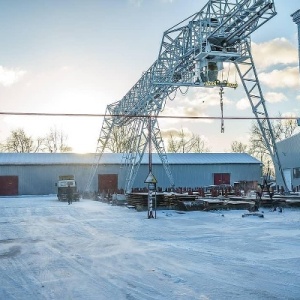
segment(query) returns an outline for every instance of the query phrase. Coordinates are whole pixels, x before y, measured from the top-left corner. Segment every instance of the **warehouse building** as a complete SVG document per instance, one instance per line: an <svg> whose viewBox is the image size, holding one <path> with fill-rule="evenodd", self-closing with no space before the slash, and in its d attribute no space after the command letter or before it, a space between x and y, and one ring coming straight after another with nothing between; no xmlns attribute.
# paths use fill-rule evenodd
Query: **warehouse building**
<svg viewBox="0 0 300 300"><path fill-rule="evenodd" d="M300 191L300 133L299 133L277 143L277 147L280 160L286 183L290 191ZM276 181L277 185L282 186L283 184L280 178ZM278 169L278 166L275 167Z"/></svg>
<svg viewBox="0 0 300 300"><path fill-rule="evenodd" d="M74 175L76 179L79 191L84 191L90 175L95 156L94 154L54 153L0 153L0 195L39 195L56 194L56 183L60 175ZM185 187L189 188L202 187L213 185L228 184L232 185L236 182L240 181L249 182L261 182L261 162L247 154L241 153L171 153L167 155L171 171L174 178L175 187ZM104 153L95 176L91 185L91 191L99 191L108 190L113 192L124 188L125 174L122 165L122 154L110 153ZM157 186L164 190L170 187L170 183L159 157L157 154L153 154L153 164L152 171L157 180ZM147 186L144 181L149 173L148 162L148 155L145 154L132 188L137 188L141 189Z"/></svg>

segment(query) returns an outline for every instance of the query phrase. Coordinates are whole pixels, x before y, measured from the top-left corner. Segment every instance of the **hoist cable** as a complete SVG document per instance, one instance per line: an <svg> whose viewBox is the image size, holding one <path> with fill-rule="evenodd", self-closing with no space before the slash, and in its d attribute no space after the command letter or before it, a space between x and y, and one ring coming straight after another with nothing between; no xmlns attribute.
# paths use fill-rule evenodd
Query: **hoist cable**
<svg viewBox="0 0 300 300"><path fill-rule="evenodd" d="M179 89L182 95L186 95L189 89L189 88L188 86L185 92L182 91L180 87L179 88Z"/></svg>
<svg viewBox="0 0 300 300"><path fill-rule="evenodd" d="M172 99L168 93L168 96L169 100L172 101L176 98L177 90L175 90L174 95L174 96Z"/></svg>
<svg viewBox="0 0 300 300"><path fill-rule="evenodd" d="M224 133L224 122L223 107L223 96L224 92L223 90L223 86L220 87L220 93L219 91L220 96L220 100L221 116L221 133Z"/></svg>

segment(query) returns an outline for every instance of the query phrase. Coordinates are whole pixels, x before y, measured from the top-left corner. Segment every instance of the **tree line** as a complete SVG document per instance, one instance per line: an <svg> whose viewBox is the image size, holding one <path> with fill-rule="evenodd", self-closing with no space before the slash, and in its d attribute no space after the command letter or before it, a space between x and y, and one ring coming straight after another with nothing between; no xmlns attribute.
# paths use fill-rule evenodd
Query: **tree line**
<svg viewBox="0 0 300 300"><path fill-rule="evenodd" d="M68 137L63 131L56 128L51 128L49 132L43 137L33 138L26 133L22 128L11 131L9 136L4 142L0 143L0 152L30 153L43 152L56 153L71 152L73 148L68 145ZM257 122L253 122L250 129L250 136L248 144L237 140L232 142L229 151L233 153L247 153L255 157L263 163L264 173L270 172L274 172L274 166L266 143L262 135ZM172 153L196 153L211 152L206 141L196 134L190 135L182 129L176 133L169 133L167 139L167 152ZM132 137L124 127L116 127L112 129L112 133L106 147L107 151L114 153L121 153L126 152L131 141ZM298 127L296 120L292 119L281 120L279 117L277 120L272 120L271 124L276 143L293 135L296 131ZM269 142L271 142L269 135Z"/></svg>
<svg viewBox="0 0 300 300"><path fill-rule="evenodd" d="M269 134L267 137L267 142L263 138L261 131L257 123L253 122L251 126L250 133L249 143L247 144L243 143L239 141L232 141L231 146L230 152L243 153L247 153L255 157L262 162L263 166L263 173L265 174L270 173L268 174L274 175L275 170L271 156L269 152L267 143L270 143L271 143L271 137ZM270 121L276 143L293 135L298 129L298 125L296 119L286 119L282 120L280 119Z"/></svg>
<svg viewBox="0 0 300 300"><path fill-rule="evenodd" d="M49 152L52 153L67 152L71 152L72 148L67 143L67 135L61 130L55 128L51 128L49 132L43 137L34 138L27 134L22 128L17 128L19 129L12 130L6 140L0 143L0 152L25 153Z"/></svg>

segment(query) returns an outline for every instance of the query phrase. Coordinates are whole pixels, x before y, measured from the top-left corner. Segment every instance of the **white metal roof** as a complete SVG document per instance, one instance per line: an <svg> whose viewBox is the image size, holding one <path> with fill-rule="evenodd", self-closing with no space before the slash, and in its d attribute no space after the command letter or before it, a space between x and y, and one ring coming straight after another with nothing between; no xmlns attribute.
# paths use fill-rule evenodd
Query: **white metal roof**
<svg viewBox="0 0 300 300"><path fill-rule="evenodd" d="M299 150L300 140L300 132L298 133L293 135L283 140L277 142L277 145L281 147L286 147L287 149L293 145L297 145L297 146Z"/></svg>
<svg viewBox="0 0 300 300"><path fill-rule="evenodd" d="M93 164L95 160L95 154L91 153L87 154L69 153L0 153L0 165L47 165L78 164ZM260 161L246 153L168 153L167 156L169 164L260 164ZM121 164L123 155L122 153L104 153L101 158L100 163L103 164ZM152 156L152 160L153 164L162 164L158 154L154 153ZM142 164L148 164L148 155L146 152L142 160Z"/></svg>
<svg viewBox="0 0 300 300"><path fill-rule="evenodd" d="M260 161L246 153L171 153L167 154L169 164L216 164L214 163L223 164L247 164L252 163L256 164L261 162ZM144 159L145 161L145 156Z"/></svg>

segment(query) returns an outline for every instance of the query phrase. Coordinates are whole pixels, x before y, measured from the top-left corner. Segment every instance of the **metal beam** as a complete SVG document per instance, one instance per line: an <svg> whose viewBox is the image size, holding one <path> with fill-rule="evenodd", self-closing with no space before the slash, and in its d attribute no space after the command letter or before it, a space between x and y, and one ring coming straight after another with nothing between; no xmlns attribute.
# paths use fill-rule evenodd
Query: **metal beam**
<svg viewBox="0 0 300 300"><path fill-rule="evenodd" d="M266 22L276 15L274 0L210 0L201 10L164 32L158 57L152 65L122 99L108 106L98 141L95 164L98 164L105 149L110 134L113 126L134 126L136 134L130 148L124 156L128 174L126 184L127 189L131 188L143 155L149 140L146 133L147 129L147 119L151 116L155 130L154 144L160 156L172 186L172 178L156 117L163 110L167 97L174 92L181 86L211 88L218 85L218 76L223 67L224 62L232 63L236 62L241 63L249 58L249 54L244 48L245 42L251 34ZM94 166L89 180L91 181L98 167ZM265 109L262 96L259 104ZM270 150L272 154L275 143L272 143ZM243 78L244 82L249 81L244 74ZM251 95L251 88L246 92ZM251 101L255 98L251 96Z"/></svg>

